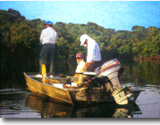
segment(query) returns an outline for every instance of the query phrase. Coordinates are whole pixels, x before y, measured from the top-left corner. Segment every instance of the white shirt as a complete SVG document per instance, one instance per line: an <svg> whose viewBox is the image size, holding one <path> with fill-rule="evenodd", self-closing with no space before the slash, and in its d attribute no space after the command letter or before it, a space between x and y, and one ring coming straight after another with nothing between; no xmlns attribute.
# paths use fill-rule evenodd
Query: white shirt
<svg viewBox="0 0 160 125"><path fill-rule="evenodd" d="M52 27L48 27L44 29L43 29L40 36L40 42L43 44L50 43L55 44L56 42L57 37L57 33Z"/></svg>
<svg viewBox="0 0 160 125"><path fill-rule="evenodd" d="M87 47L87 60L86 61L90 63L94 61L101 61L101 55L99 45L95 40L88 36L87 39L88 44Z"/></svg>
<svg viewBox="0 0 160 125"><path fill-rule="evenodd" d="M78 63L80 64L78 64L75 72L78 73L79 73L83 72L85 63L83 59L81 59L83 60Z"/></svg>

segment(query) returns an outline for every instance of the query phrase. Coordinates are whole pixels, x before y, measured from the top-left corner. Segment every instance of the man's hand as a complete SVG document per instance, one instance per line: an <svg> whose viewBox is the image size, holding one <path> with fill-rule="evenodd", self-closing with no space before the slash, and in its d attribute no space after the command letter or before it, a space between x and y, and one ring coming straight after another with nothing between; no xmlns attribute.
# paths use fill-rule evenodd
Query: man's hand
<svg viewBox="0 0 160 125"><path fill-rule="evenodd" d="M89 67L90 63L86 62L84 67L87 68Z"/></svg>

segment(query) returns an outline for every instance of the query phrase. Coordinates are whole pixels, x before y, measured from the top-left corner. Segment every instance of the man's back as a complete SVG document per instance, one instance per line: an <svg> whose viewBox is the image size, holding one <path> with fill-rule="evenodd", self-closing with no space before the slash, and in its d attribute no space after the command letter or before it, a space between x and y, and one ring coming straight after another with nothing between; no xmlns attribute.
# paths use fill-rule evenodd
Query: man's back
<svg viewBox="0 0 160 125"><path fill-rule="evenodd" d="M57 35L56 31L51 27L49 27L44 29L43 28L40 38L40 40L42 44L51 43L55 44L56 43Z"/></svg>

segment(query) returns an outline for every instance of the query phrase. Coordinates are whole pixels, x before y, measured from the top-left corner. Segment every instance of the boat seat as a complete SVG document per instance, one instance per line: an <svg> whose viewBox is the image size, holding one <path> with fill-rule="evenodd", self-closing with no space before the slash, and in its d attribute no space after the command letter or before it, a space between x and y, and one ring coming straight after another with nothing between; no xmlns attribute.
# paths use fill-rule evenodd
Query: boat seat
<svg viewBox="0 0 160 125"><path fill-rule="evenodd" d="M84 75L93 76L97 75L96 74L96 72L83 72Z"/></svg>

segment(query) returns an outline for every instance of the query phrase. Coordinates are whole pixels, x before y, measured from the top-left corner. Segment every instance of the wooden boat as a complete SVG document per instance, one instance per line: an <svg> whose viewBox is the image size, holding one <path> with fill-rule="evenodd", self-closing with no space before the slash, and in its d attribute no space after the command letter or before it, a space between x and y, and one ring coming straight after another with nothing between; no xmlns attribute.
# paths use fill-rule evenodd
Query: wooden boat
<svg viewBox="0 0 160 125"><path fill-rule="evenodd" d="M37 94L41 96L45 96L45 95L50 97L54 99L55 101L55 102L68 104L75 105L79 104L86 105L88 103L93 102L97 103L99 102L103 102L107 100L108 100L109 97L108 96L104 97L101 96L103 96L102 92L103 90L99 87L95 87L90 90L91 91L92 91L91 99L89 99L89 94L86 93L89 93L89 89L88 89L87 85L80 88L78 87L73 86L69 86L66 88L64 88L62 83L55 83L51 84L43 83L40 81L42 80L41 78L37 78L33 75L30 75L26 73L24 73L25 78L27 85L29 89L32 93ZM55 78L57 81L57 79L61 81L65 81L64 78Z"/></svg>
<svg viewBox="0 0 160 125"><path fill-rule="evenodd" d="M83 73L91 78L88 81L87 80L83 86L79 86L69 85L64 84L65 78L59 77L55 77L49 80L53 82L45 83L41 83L42 79L40 78L35 77L35 75L27 73L24 73L26 83L30 91L36 94L39 94L47 96L52 98L57 102L61 103L65 103L73 105L88 105L91 103L113 102L115 102L119 105L124 105L128 104L129 100L130 97L134 97L133 101L135 101L141 91L142 90L131 90L130 87L126 86L127 87L122 88L118 79L118 72L121 67L120 63L117 59L113 59L115 60L108 61L103 64L97 72Z"/></svg>

